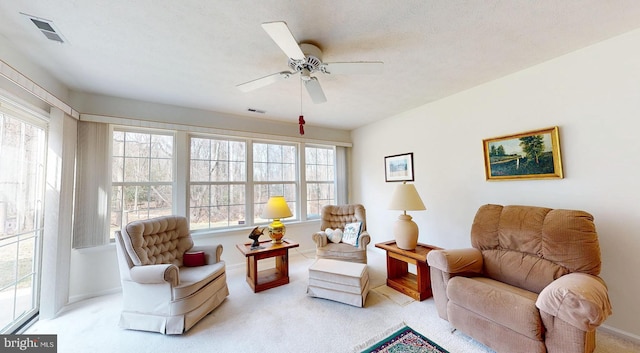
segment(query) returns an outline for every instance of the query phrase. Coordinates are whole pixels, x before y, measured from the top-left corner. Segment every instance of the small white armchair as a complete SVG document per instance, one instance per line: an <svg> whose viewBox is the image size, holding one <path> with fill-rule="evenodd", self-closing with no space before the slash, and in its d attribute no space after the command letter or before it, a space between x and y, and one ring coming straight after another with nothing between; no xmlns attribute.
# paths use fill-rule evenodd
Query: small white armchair
<svg viewBox="0 0 640 353"><path fill-rule="evenodd" d="M165 216L146 220L132 222L120 231L116 231L116 245L123 292L123 306L119 324L122 328L147 331L154 331L166 334L182 334L221 304L229 294L226 278L225 262L220 259L223 250L221 245L195 246L189 232L187 218L178 216ZM199 254L202 263L185 265L184 256L186 252Z"/></svg>

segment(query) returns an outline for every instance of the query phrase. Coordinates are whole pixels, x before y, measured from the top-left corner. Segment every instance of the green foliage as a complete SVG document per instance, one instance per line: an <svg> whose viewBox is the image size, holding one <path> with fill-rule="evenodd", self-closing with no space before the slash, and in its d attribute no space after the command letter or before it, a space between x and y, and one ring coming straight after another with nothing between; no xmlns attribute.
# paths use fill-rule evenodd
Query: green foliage
<svg viewBox="0 0 640 353"><path fill-rule="evenodd" d="M535 160L536 163L539 163L539 158L540 154L544 151L545 146L543 140L543 135L533 135L531 136L526 136L519 139L521 141L520 144L524 153L526 154L527 158Z"/></svg>
<svg viewBox="0 0 640 353"><path fill-rule="evenodd" d="M503 146L501 145L497 147L494 145L492 145L490 151L490 156L505 156L505 151Z"/></svg>
<svg viewBox="0 0 640 353"><path fill-rule="evenodd" d="M538 156L538 160L528 157L520 158L519 164L517 159L502 163L491 164L491 176L515 176L520 175L543 174L550 174L554 173L554 165L552 152L544 152Z"/></svg>

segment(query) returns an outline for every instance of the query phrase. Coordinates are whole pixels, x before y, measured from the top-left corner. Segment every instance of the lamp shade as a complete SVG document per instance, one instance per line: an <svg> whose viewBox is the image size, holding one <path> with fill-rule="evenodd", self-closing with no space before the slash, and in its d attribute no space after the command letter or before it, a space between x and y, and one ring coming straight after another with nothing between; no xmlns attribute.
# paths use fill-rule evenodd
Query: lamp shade
<svg viewBox="0 0 640 353"><path fill-rule="evenodd" d="M268 201L263 210L261 217L264 219L279 219L293 216L292 213L284 197L282 196L272 196Z"/></svg>
<svg viewBox="0 0 640 353"><path fill-rule="evenodd" d="M427 210L417 191L414 184L408 184L404 183L397 186L393 194L388 208L392 210Z"/></svg>

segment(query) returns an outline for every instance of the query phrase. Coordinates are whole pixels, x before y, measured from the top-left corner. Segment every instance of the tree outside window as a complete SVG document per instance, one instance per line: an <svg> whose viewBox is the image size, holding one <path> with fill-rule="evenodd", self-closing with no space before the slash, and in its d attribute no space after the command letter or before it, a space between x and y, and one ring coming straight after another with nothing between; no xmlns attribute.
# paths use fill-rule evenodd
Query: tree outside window
<svg viewBox="0 0 640 353"><path fill-rule="evenodd" d="M110 223L111 233L122 228L132 221L173 214L172 196L173 190L173 136L153 133L125 131L113 131L111 212Z"/></svg>

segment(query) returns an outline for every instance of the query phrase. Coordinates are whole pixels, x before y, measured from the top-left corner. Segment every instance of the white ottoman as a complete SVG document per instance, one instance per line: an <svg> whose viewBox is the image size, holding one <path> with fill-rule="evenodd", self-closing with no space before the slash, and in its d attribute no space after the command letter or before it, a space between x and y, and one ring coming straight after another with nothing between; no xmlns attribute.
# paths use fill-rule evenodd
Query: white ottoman
<svg viewBox="0 0 640 353"><path fill-rule="evenodd" d="M319 259L309 267L309 281L307 292L309 296L332 300L359 307L363 307L369 290L369 278L367 266L366 264L341 261L329 259Z"/></svg>

